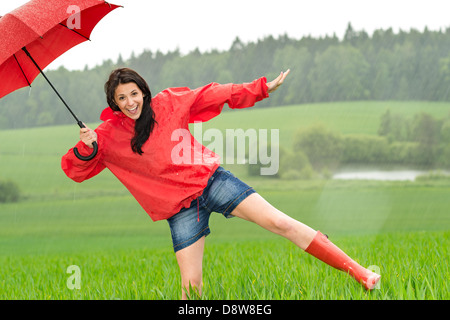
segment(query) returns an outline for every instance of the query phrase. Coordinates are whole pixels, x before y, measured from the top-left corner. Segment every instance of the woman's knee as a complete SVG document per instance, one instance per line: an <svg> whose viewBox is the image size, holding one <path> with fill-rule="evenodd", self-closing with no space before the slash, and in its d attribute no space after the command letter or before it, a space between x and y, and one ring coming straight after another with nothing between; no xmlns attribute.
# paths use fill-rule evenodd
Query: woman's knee
<svg viewBox="0 0 450 320"><path fill-rule="evenodd" d="M195 243L188 247L177 252L176 256L179 266L181 275L182 285L184 287L189 288L189 286L197 287L201 285L202 281L202 265L204 245L205 237L203 237Z"/></svg>
<svg viewBox="0 0 450 320"><path fill-rule="evenodd" d="M284 215L273 215L269 220L269 224L273 232L283 236L287 236L292 231L294 226L293 227L294 220Z"/></svg>

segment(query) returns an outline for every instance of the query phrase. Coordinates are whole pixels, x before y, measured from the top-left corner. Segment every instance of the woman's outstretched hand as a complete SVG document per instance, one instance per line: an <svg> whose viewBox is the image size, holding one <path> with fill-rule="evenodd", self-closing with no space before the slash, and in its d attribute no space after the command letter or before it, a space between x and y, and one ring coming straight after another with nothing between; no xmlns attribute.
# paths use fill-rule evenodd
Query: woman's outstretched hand
<svg viewBox="0 0 450 320"><path fill-rule="evenodd" d="M285 79L290 72L290 69L289 69L285 72L281 72L281 73L276 79L272 81L267 83L268 89L268 93L271 93L278 89L283 83Z"/></svg>

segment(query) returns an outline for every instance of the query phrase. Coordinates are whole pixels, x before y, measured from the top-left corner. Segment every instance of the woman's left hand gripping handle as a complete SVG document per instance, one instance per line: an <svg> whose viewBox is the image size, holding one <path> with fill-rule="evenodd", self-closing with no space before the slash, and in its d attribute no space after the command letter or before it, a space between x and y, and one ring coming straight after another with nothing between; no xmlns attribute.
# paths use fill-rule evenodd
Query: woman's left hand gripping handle
<svg viewBox="0 0 450 320"><path fill-rule="evenodd" d="M89 161L93 159L97 154L98 151L97 136L96 132L91 129L87 127L80 121L79 120L78 124L80 127L80 140L93 150L92 154L88 156L82 156L79 152L77 148L73 149L75 156L79 159L83 161Z"/></svg>

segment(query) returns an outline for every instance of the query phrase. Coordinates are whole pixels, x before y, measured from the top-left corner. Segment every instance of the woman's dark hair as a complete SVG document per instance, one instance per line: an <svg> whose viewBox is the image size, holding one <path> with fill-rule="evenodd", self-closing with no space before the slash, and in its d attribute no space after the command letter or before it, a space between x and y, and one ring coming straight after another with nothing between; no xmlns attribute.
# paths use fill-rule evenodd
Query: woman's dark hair
<svg viewBox="0 0 450 320"><path fill-rule="evenodd" d="M151 92L147 83L138 73L131 69L127 68L121 68L112 71L109 78L104 87L108 104L113 111L121 111L115 102L115 91L120 84L135 83L143 93L144 98L141 115L135 122L135 134L131 141L131 147L134 152L143 155L142 146L148 140L156 122L154 112L151 106L152 98Z"/></svg>

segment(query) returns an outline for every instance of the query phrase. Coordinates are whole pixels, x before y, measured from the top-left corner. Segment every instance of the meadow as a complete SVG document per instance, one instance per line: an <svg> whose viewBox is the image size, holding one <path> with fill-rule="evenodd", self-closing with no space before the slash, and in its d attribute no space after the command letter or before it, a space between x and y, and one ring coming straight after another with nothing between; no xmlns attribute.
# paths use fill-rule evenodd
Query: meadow
<svg viewBox="0 0 450 320"><path fill-rule="evenodd" d="M204 262L204 299L272 299L295 300L299 299L408 300L449 299L449 274L448 270L450 223L450 180L403 182L315 180L283 180L261 177L249 177L244 165L225 165L279 209L329 236L331 240L361 264L378 268L382 276L379 289L367 292L351 278L313 258L287 241L247 222L236 219L227 220L217 214L212 215L210 223L212 234L207 238ZM18 203L0 204L0 299L122 299L178 299L180 295L179 271L171 245L170 232L166 221L153 223L124 187L106 170L92 180L78 184L68 179L60 168L60 158L78 140L78 128L74 126L66 126L0 131L0 179L11 179L20 186L24 198ZM319 122L345 133L376 134L381 114L389 107L391 111L411 115L421 111L427 112L438 118L449 116L450 104L422 102L353 102L343 103L317 104L225 112L207 124L208 128L255 128L280 129L280 143L289 149L295 130ZM80 289L70 289L67 282L71 275L66 269L74 264L81 270ZM94 128L98 124L87 124Z"/></svg>

